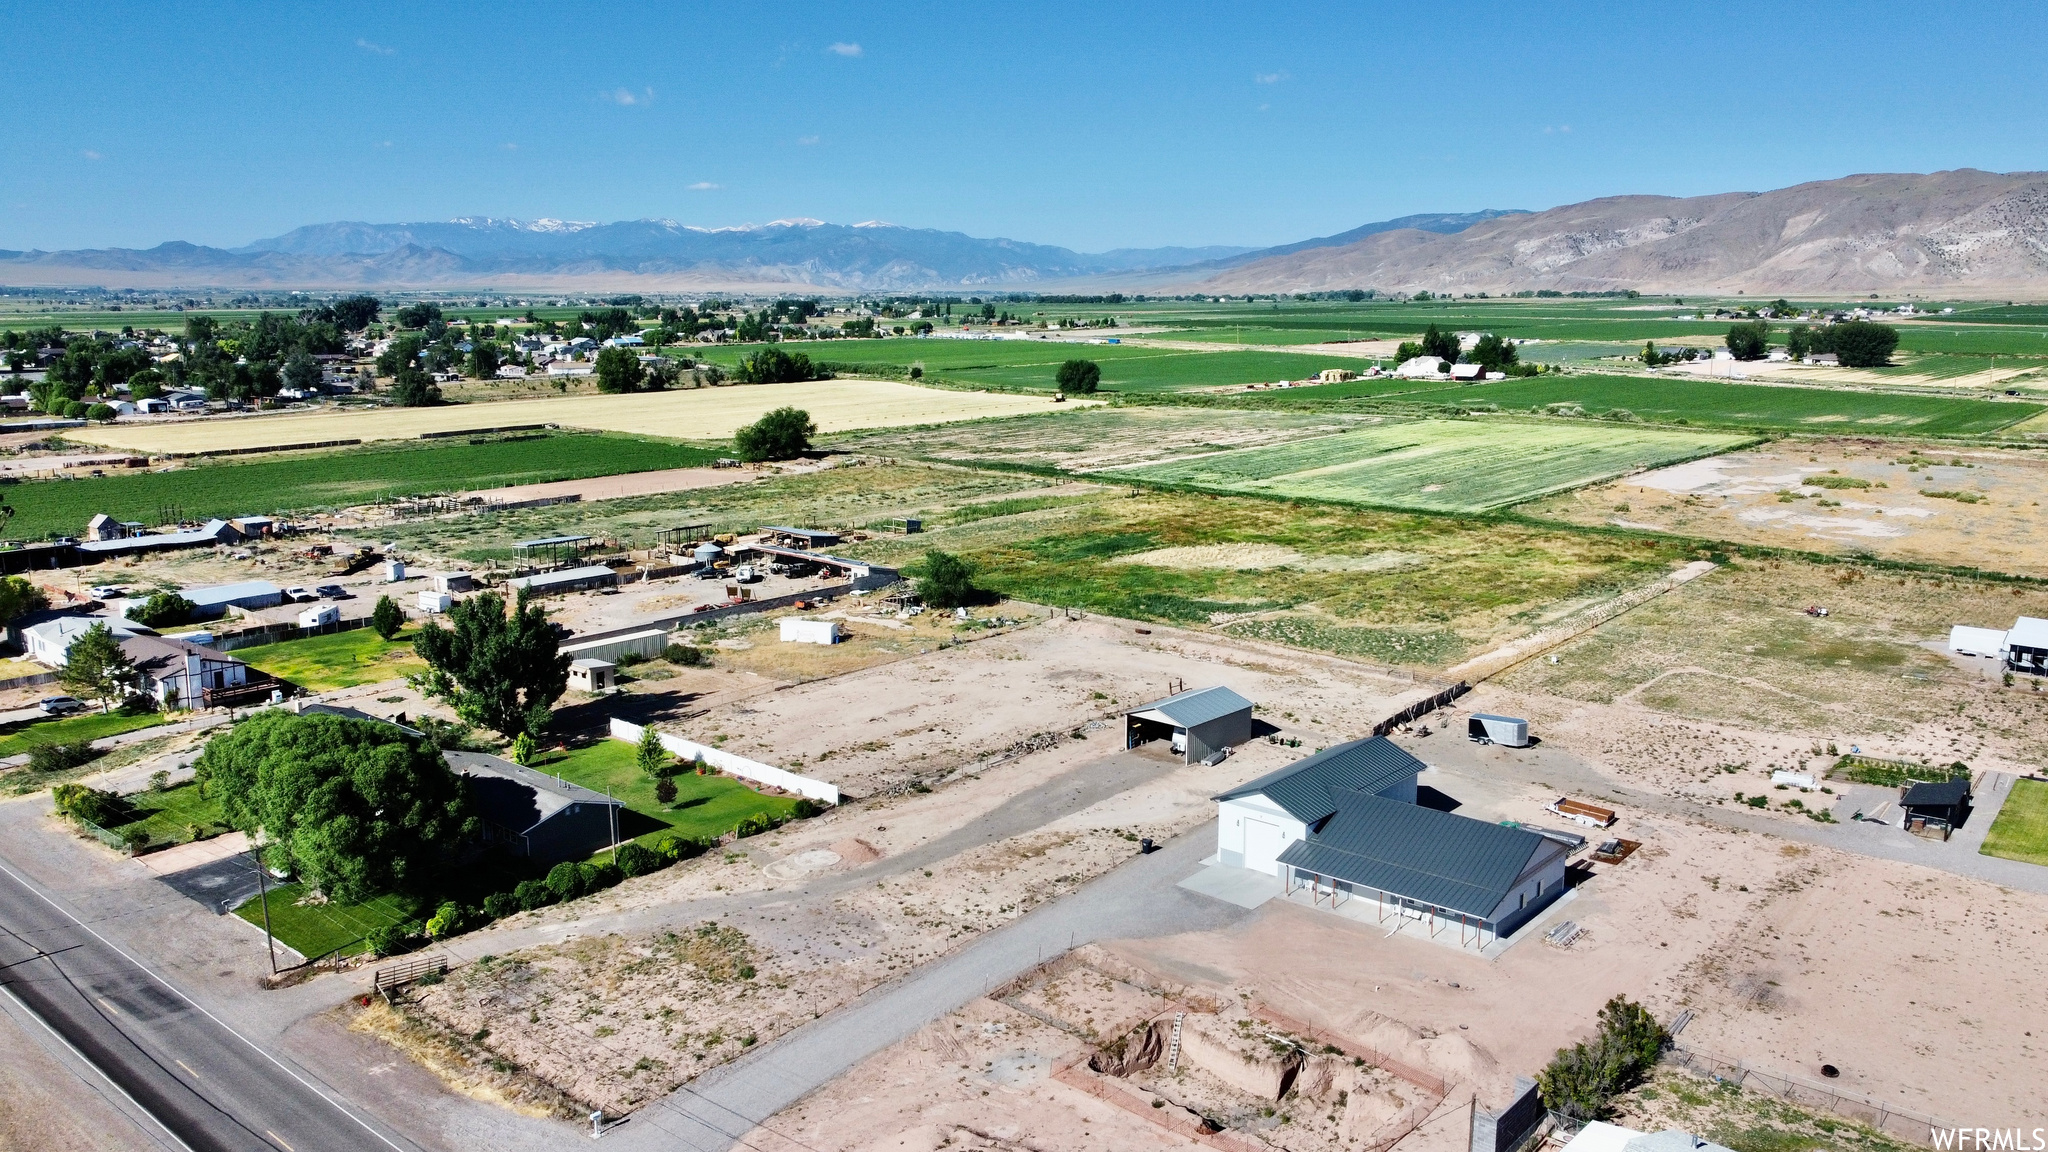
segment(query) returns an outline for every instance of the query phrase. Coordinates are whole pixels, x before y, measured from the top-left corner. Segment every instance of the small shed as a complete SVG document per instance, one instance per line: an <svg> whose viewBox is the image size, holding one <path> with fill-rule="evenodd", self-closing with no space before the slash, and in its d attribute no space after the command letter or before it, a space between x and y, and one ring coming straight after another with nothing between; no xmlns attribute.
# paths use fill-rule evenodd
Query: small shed
<svg viewBox="0 0 2048 1152"><path fill-rule="evenodd" d="M1250 739L1253 703L1223 685L1183 692L1126 712L1127 749L1158 739L1169 739L1171 748L1189 763L1204 761Z"/></svg>
<svg viewBox="0 0 2048 1152"><path fill-rule="evenodd" d="M569 687L588 693L604 692L613 687L616 667L612 662L589 658L573 659L569 667L568 680Z"/></svg>
<svg viewBox="0 0 2048 1152"><path fill-rule="evenodd" d="M2013 671L2040 674L2048 673L2048 619L2019 617L2006 635L2006 665Z"/></svg>
<svg viewBox="0 0 2048 1152"><path fill-rule="evenodd" d="M454 603L453 597L444 592L428 589L422 589L417 594L417 606L422 611L430 613L439 613L447 611Z"/></svg>
<svg viewBox="0 0 2048 1152"><path fill-rule="evenodd" d="M472 591L475 587L475 580L470 572L453 572L436 574L430 578L434 591L444 593L458 593Z"/></svg>
<svg viewBox="0 0 2048 1152"><path fill-rule="evenodd" d="M790 642L829 645L835 644L843 638L841 627L837 621L815 620L788 616L780 621L780 638L782 642Z"/></svg>
<svg viewBox="0 0 2048 1152"><path fill-rule="evenodd" d="M1918 782L1902 787L1900 802L1909 829L1917 822L1938 824L1950 830L1961 827L1970 815L1972 796L1970 782L1967 777L1957 777L1946 781L1936 782Z"/></svg>
<svg viewBox="0 0 2048 1152"><path fill-rule="evenodd" d="M827 530L815 530L781 526L766 526L760 532L772 542L805 549L815 549L834 545L842 540L841 534Z"/></svg>
<svg viewBox="0 0 2048 1152"><path fill-rule="evenodd" d="M453 770L467 779L486 842L499 845L542 864L583 859L616 843L620 837L621 801L551 775L489 754L449 751L442 754Z"/></svg>

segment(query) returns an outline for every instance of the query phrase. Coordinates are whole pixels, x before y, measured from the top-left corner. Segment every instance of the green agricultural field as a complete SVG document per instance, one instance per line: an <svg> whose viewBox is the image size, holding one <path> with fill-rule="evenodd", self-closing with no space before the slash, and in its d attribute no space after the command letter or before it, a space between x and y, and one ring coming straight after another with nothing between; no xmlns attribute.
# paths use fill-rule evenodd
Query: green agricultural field
<svg viewBox="0 0 2048 1152"><path fill-rule="evenodd" d="M0 758L25 753L40 745L96 740L163 724L167 718L160 712L127 713L117 711L104 714L94 712L61 719L35 720L0 730Z"/></svg>
<svg viewBox="0 0 2048 1152"><path fill-rule="evenodd" d="M726 776L697 776L692 771L675 777L679 799L666 807L655 798L655 782L643 774L636 763L637 746L624 741L606 740L537 762L536 767L596 791L607 792L624 802L628 809L621 839L650 844L671 833L693 838L711 838L731 831L751 815L789 816L798 804L795 798L762 795L735 778Z"/></svg>
<svg viewBox="0 0 2048 1152"><path fill-rule="evenodd" d="M314 692L392 680L424 670L425 666L414 654L411 641L416 633L402 633L392 641L384 641L373 628L358 629L236 650L233 655L254 668Z"/></svg>
<svg viewBox="0 0 2048 1152"><path fill-rule="evenodd" d="M198 462L174 474L129 473L75 480L29 481L7 488L7 502L17 511L9 533L31 539L57 535L78 535L91 515L103 511L118 519L157 524L174 515L188 519L274 513L361 504L382 498L584 478L710 464L721 453L668 441L616 435L563 433L356 447L342 450Z"/></svg>
<svg viewBox="0 0 2048 1152"><path fill-rule="evenodd" d="M2009 795L1988 833L1981 850L1983 854L2048 866L2048 782L2020 779L2014 781Z"/></svg>
<svg viewBox="0 0 2048 1152"><path fill-rule="evenodd" d="M1979 435L1994 432L2045 411L2042 405L1939 395L1754 384L1675 377L1572 375L1529 378L1388 394L1380 381L1361 381L1290 390L1282 395L1291 402L1371 397L1423 404L1469 407L1493 405L1507 411L1528 411L1572 404L1593 416L1624 410L1645 421L1765 430L1906 433L1922 435Z"/></svg>
<svg viewBox="0 0 2048 1152"><path fill-rule="evenodd" d="M197 784L189 782L160 792L145 791L126 796L131 817L129 821L106 829L124 840L133 832L141 832L149 838L142 845L152 851L218 835L230 830L217 797L203 797Z"/></svg>
<svg viewBox="0 0 2048 1152"><path fill-rule="evenodd" d="M1178 461L1117 469L1107 475L1221 491L1265 494L1445 512L1484 512L1636 470L1727 451L1745 442L1741 437L1669 430L1570 423L1483 421L1420 421L1385 425L1293 443L1215 453Z"/></svg>
<svg viewBox="0 0 2048 1152"><path fill-rule="evenodd" d="M1149 392L1309 378L1326 367L1357 367L1353 359L1277 352L1196 352L1129 345L1083 344L1033 339L978 340L893 338L881 340L830 340L788 346L841 371L905 378L913 366L922 368L926 383L974 386L1009 391L1055 391L1055 370L1068 358L1096 361L1102 370L1101 388L1111 392ZM755 346L725 346L703 357L729 368Z"/></svg>

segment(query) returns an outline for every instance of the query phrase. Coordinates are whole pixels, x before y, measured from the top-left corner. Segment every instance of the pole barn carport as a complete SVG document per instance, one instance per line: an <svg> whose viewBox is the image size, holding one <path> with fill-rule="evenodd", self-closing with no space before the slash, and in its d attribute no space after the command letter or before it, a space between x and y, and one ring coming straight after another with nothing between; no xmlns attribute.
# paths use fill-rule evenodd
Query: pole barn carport
<svg viewBox="0 0 2048 1152"><path fill-rule="evenodd" d="M1250 740L1253 704L1230 689L1220 685L1182 693L1132 709L1126 713L1126 748L1133 748L1153 740L1166 739L1186 763L1205 761L1233 746Z"/></svg>

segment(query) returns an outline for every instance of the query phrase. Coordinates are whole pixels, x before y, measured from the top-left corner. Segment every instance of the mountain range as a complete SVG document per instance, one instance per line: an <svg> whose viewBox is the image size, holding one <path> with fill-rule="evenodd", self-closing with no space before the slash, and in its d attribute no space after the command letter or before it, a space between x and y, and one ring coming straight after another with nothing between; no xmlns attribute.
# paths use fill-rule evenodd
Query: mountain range
<svg viewBox="0 0 2048 1152"><path fill-rule="evenodd" d="M1962 169L1928 174L1860 174L1765 192L1733 192L1694 197L1619 195L1534 212L1502 211L1408 216L1277 247L1174 247L1081 253L1061 247L870 221L849 226L804 219L716 229L651 219L612 223L474 218L429 223L312 225L232 250L172 241L153 248L0 253L0 284L127 287L477 288L481 289L820 292L968 291L1262 293L1367 288L1388 292L1640 291L1799 294L2029 294L2048 290L2048 173L1996 173Z"/></svg>

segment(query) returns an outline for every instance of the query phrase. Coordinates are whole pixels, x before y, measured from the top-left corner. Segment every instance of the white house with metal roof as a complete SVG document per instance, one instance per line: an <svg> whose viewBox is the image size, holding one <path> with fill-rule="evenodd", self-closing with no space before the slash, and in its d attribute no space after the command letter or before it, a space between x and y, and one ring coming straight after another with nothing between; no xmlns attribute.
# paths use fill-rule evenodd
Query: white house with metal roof
<svg viewBox="0 0 2048 1152"><path fill-rule="evenodd" d="M1382 736L1338 745L1220 795L1217 863L1280 876L1289 892L1305 889L1334 907L1359 898L1373 902L1382 918L1428 920L1432 933L1453 925L1480 945L1510 934L1565 892L1569 845L1532 831L1440 811L1417 804L1417 775L1425 765Z"/></svg>
<svg viewBox="0 0 2048 1152"><path fill-rule="evenodd" d="M2030 673L2037 675L2048 674L2048 619L2021 616L2005 635L2005 657L2007 667L2014 671Z"/></svg>
<svg viewBox="0 0 2048 1152"><path fill-rule="evenodd" d="M1127 749L1155 740L1167 740L1171 749L1189 763L1208 762L1223 755L1228 748L1250 740L1253 703L1228 688L1218 685L1177 694L1168 698L1139 706L1126 713Z"/></svg>

